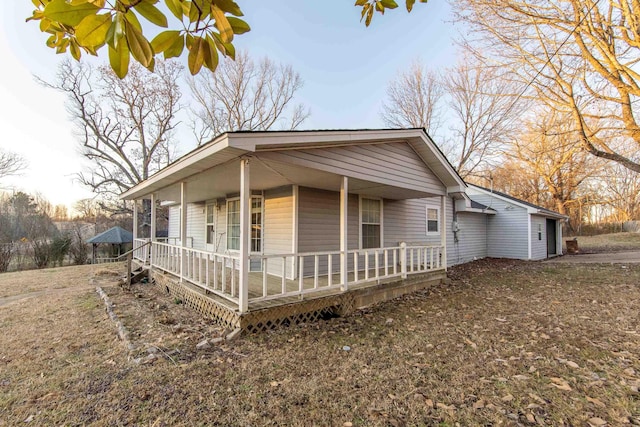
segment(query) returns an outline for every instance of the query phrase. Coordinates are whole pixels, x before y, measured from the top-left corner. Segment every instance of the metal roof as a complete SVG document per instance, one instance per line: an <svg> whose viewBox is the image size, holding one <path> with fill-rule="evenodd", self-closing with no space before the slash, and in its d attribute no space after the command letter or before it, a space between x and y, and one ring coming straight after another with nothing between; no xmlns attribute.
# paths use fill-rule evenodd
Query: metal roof
<svg viewBox="0 0 640 427"><path fill-rule="evenodd" d="M120 244L125 243L129 243L133 241L133 237L132 233L118 226L115 226L87 240L87 243L97 244L102 243Z"/></svg>

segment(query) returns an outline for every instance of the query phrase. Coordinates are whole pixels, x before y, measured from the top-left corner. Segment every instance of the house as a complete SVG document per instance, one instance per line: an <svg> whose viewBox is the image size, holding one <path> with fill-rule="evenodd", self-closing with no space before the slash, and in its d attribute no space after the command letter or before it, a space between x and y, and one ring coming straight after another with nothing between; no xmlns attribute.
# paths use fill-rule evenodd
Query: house
<svg viewBox="0 0 640 427"><path fill-rule="evenodd" d="M156 205L169 206L169 238L149 241L135 237L136 259L149 266L155 281L202 311L230 325L251 328L287 321L313 318L332 310L343 311L413 291L445 278L447 266L493 255L492 242L503 212L468 194L469 188L423 129L401 129L393 130L352 130L229 132L196 149L121 195L125 200L151 199L151 236L156 236Z"/></svg>
<svg viewBox="0 0 640 427"><path fill-rule="evenodd" d="M512 258L530 260L540 260L562 254L562 224L568 217L544 208L510 196L504 193L474 185L468 185L467 194L474 201L485 205L500 213L488 219L486 232L487 246L487 256L498 258Z"/></svg>

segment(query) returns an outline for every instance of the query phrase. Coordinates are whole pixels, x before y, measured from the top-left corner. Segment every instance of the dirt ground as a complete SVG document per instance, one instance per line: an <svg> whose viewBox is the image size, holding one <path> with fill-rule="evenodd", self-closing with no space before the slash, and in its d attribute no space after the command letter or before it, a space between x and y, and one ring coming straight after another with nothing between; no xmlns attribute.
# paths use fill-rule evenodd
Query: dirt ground
<svg viewBox="0 0 640 427"><path fill-rule="evenodd" d="M110 271L75 267L0 275L0 425L137 425L160 426L187 425L316 425L325 426L502 425L594 426L640 424L640 264L557 264L486 259L450 269L451 282L339 318L241 337L233 342L215 342L224 332L149 284L136 285L127 293L114 284L118 277ZM134 347L131 351L117 337L115 325L105 313L104 304L88 281L90 277L108 293Z"/></svg>

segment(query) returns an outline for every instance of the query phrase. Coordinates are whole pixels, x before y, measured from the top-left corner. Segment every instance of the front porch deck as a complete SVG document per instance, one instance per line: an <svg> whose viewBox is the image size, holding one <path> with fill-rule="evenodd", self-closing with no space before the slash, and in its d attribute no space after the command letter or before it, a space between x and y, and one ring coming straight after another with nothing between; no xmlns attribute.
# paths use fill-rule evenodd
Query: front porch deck
<svg viewBox="0 0 640 427"><path fill-rule="evenodd" d="M225 254L218 254L160 243L136 240L134 258L151 270L151 277L168 292L194 308L228 326L252 330L259 330L285 322L296 322L312 320L330 312L336 314L402 295L444 278L446 273L442 260L442 246L409 246L402 244L397 247L347 251L343 260L340 252L268 255L257 255L250 257L262 270L258 272L249 272L246 282L247 309L243 311L240 303L241 283L239 279L240 258Z"/></svg>

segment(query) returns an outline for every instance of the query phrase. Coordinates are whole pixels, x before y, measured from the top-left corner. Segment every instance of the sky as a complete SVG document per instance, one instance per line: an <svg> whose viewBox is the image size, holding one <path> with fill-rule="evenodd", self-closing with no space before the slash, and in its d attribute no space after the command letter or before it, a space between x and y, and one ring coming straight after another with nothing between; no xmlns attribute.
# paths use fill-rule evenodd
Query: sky
<svg viewBox="0 0 640 427"><path fill-rule="evenodd" d="M348 129L385 127L379 115L388 82L418 59L436 72L455 64L457 50L453 40L456 30L451 22L449 3L444 0L432 0L425 4L417 3L409 15L400 0L400 7L381 16L377 13L368 29L360 20L360 12L352 0L297 1L285 0L258 1L238 0L252 31L234 38L236 48L245 51L255 58L266 56L277 62L291 65L302 77L304 85L295 98L310 108L311 114L300 129ZM74 180L74 176L83 169L83 160L78 151L79 144L68 116L63 95L38 83L35 76L47 81L54 81L57 66L64 57L45 46L47 36L39 31L37 23L24 21L33 11L29 0L5 0L0 3L0 148L18 153L28 161L29 167L21 176L5 178L0 183L0 190L42 193L53 205L64 204L71 208L77 200L94 197L90 191ZM196 142L188 126L187 108L183 108L179 133L179 153L183 154L195 147ZM188 89L184 84L183 102L188 104ZM100 61L107 61L106 50L100 53Z"/></svg>

